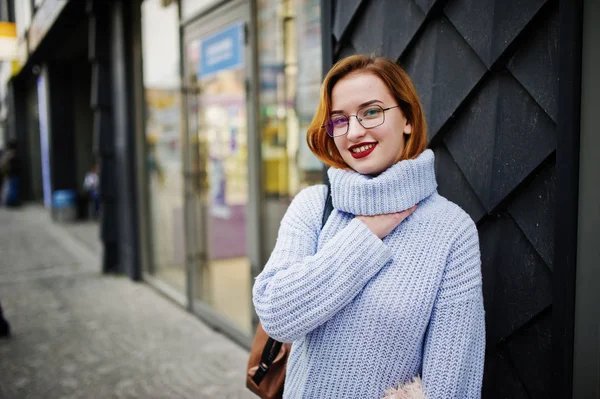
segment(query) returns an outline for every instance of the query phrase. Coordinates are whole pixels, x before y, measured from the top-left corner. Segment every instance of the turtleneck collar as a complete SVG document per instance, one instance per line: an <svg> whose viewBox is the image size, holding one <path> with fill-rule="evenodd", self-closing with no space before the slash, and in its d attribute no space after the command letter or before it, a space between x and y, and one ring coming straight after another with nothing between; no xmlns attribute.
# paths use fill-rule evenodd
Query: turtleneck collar
<svg viewBox="0 0 600 399"><path fill-rule="evenodd" d="M368 216L393 213L405 210L425 199L436 191L437 186L434 169L434 152L427 149L415 159L398 162L377 176L363 175L355 171L333 168L328 169L328 174L331 185L331 193L334 207L338 210L356 215L364 215Z"/></svg>

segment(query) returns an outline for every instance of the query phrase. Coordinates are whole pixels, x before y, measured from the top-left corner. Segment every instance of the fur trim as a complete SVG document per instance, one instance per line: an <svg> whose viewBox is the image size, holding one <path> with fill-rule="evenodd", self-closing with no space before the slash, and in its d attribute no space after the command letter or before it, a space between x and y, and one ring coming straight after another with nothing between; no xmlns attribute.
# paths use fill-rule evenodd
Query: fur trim
<svg viewBox="0 0 600 399"><path fill-rule="evenodd" d="M406 384L398 386L398 389L390 389L386 391L386 396L382 399L426 399L422 387L422 382L419 377L415 377L413 380Z"/></svg>

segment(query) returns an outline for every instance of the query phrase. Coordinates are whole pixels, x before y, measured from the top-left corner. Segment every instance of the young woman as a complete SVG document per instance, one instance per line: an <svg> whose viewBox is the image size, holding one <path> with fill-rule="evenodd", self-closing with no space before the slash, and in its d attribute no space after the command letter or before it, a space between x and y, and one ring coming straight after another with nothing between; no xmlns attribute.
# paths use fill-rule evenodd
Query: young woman
<svg viewBox="0 0 600 399"><path fill-rule="evenodd" d="M276 340L293 343L287 366L284 398L381 398L387 390L421 375L424 394L428 399L479 398L484 364L485 332L479 245L476 226L463 210L437 193L433 152L426 149L426 125L419 99L407 74L391 60L357 55L341 60L328 73L323 83L320 105L308 132L307 140L311 149L322 161L331 166L328 172L334 209L322 230L321 221L326 195L325 184L306 188L295 197L282 221L276 245L264 270L257 278L253 291L254 304L265 331Z"/></svg>

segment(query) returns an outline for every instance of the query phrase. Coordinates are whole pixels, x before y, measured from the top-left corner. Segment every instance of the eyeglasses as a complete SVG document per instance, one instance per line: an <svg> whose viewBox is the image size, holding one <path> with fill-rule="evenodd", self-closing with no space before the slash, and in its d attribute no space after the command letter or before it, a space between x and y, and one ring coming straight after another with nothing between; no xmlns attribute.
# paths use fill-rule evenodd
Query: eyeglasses
<svg viewBox="0 0 600 399"><path fill-rule="evenodd" d="M357 114L348 116L341 114L336 114L327 119L322 127L325 128L330 137L335 137L342 136L348 133L349 129L349 123L350 117L354 116L360 124L362 126L366 129L370 129L382 125L385 121L385 111L399 107L399 105L386 108L383 108L378 105L368 105L357 110Z"/></svg>

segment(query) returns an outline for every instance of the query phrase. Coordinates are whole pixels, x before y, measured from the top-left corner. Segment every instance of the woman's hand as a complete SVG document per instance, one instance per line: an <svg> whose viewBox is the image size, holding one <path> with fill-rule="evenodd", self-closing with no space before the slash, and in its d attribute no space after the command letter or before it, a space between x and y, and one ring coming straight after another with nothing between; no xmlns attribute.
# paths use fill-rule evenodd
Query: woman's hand
<svg viewBox="0 0 600 399"><path fill-rule="evenodd" d="M381 239L388 235L392 231L403 221L417 209L417 204L412 207L399 213L386 214L371 216L355 216L360 220L367 225L370 230Z"/></svg>

